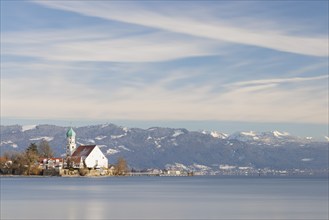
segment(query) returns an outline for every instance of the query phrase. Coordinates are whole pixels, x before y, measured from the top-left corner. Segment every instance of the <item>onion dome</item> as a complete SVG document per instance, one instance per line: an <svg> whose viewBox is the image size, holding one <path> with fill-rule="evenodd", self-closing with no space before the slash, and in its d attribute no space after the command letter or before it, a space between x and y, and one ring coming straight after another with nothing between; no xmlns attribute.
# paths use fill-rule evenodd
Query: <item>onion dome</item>
<svg viewBox="0 0 329 220"><path fill-rule="evenodd" d="M67 131L66 136L69 137L76 136L76 134L72 128L71 128Z"/></svg>

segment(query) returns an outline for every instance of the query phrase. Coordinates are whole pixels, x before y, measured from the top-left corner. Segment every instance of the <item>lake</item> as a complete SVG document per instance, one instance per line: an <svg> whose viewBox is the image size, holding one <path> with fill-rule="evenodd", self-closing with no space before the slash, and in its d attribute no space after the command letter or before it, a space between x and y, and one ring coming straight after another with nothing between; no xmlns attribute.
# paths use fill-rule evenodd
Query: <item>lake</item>
<svg viewBox="0 0 329 220"><path fill-rule="evenodd" d="M328 178L268 177L243 177L195 176L193 177L100 177L96 178L76 177L35 177L31 178L25 177L1 177L1 219L177 219L286 219L328 219Z"/></svg>

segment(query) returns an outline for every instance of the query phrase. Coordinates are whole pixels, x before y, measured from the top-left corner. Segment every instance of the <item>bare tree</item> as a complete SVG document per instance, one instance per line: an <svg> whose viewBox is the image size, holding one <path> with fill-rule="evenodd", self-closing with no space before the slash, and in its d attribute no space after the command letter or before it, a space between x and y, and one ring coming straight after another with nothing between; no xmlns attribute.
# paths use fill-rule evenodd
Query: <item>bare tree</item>
<svg viewBox="0 0 329 220"><path fill-rule="evenodd" d="M10 155L10 159L12 162L10 169L11 167L11 173L14 174L24 174L26 172L27 168L26 166L27 162L25 153L22 153L14 152Z"/></svg>
<svg viewBox="0 0 329 220"><path fill-rule="evenodd" d="M115 166L115 175L124 175L126 174L128 170L128 166L126 161L123 157L119 157L117 162Z"/></svg>
<svg viewBox="0 0 329 220"><path fill-rule="evenodd" d="M15 151L6 151L1 158L0 163L0 168L3 173L10 174L22 174L24 171L25 165L22 154Z"/></svg>
<svg viewBox="0 0 329 220"><path fill-rule="evenodd" d="M12 161L11 161L9 152L5 152L1 158L0 156L0 169L1 173L5 173L6 174L11 173L11 169Z"/></svg>
<svg viewBox="0 0 329 220"><path fill-rule="evenodd" d="M49 158L53 157L54 155L54 153L51 147L50 146L48 141L44 140L43 140L39 143L38 148L38 153L40 157Z"/></svg>

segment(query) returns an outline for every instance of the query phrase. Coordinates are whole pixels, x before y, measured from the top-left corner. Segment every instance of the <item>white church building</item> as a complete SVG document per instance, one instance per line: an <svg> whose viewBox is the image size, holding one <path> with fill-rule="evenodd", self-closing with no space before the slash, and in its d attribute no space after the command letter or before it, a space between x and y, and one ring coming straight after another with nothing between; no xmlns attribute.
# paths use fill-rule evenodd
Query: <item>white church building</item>
<svg viewBox="0 0 329 220"><path fill-rule="evenodd" d="M97 145L82 145L77 148L76 149L76 144L75 140L76 134L72 128L71 128L67 131L66 135L67 139L66 153L66 156L68 160L74 168L108 168L108 160L102 152Z"/></svg>

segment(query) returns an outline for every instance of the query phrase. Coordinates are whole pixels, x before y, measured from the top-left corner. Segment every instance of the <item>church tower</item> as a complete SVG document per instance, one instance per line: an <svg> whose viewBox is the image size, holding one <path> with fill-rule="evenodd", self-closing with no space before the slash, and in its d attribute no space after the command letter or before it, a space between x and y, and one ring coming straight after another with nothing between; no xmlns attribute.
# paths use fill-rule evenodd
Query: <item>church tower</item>
<svg viewBox="0 0 329 220"><path fill-rule="evenodd" d="M74 152L76 148L75 138L76 134L72 128L71 128L67 131L66 135L67 139L66 154L67 157L72 155Z"/></svg>

